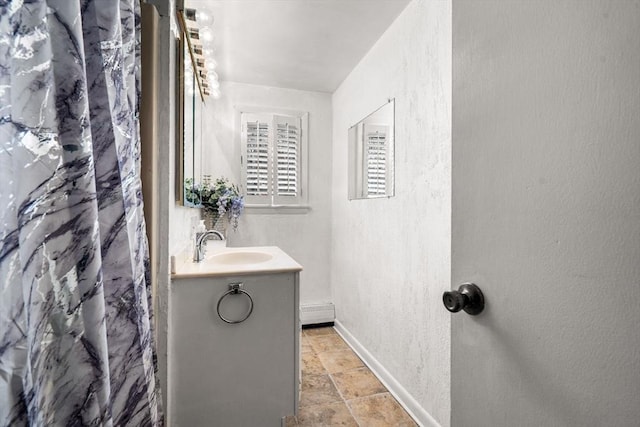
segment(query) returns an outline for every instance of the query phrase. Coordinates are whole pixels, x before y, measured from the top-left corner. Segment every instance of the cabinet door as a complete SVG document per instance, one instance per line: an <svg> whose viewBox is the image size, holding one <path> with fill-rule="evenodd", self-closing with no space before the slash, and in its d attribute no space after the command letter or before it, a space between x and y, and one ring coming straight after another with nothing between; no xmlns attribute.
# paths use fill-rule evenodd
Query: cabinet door
<svg viewBox="0 0 640 427"><path fill-rule="evenodd" d="M173 399L173 419L176 426L218 425L249 426L280 426L281 417L295 413L298 385L298 291L296 274L278 274L205 279L194 279L175 281L172 301L173 357L172 367ZM243 288L253 299L253 312L243 323L229 324L220 319L216 310L219 299L228 291L229 284L243 282ZM225 296L220 305L223 316L230 319L240 319L247 313L249 299L244 293Z"/></svg>

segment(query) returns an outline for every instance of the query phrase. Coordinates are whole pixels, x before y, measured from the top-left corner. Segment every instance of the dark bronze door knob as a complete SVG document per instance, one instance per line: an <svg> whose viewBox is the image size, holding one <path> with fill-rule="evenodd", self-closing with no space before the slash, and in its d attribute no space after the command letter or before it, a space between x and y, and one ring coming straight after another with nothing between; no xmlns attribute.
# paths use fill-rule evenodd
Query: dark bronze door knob
<svg viewBox="0 0 640 427"><path fill-rule="evenodd" d="M476 315L483 311L484 307L484 298L482 292L475 284L469 283L465 283L460 286L458 290L444 292L443 297L443 302L447 310L453 313L463 310L470 315Z"/></svg>

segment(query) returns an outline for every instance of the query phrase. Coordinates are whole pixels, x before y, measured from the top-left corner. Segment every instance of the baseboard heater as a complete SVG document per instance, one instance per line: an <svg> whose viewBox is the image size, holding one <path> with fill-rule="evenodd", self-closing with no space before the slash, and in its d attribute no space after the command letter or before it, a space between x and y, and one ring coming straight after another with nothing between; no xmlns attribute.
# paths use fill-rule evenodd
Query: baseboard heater
<svg viewBox="0 0 640 427"><path fill-rule="evenodd" d="M305 304L300 306L300 321L303 326L327 324L333 323L335 319L335 306L331 303L323 303L319 304Z"/></svg>

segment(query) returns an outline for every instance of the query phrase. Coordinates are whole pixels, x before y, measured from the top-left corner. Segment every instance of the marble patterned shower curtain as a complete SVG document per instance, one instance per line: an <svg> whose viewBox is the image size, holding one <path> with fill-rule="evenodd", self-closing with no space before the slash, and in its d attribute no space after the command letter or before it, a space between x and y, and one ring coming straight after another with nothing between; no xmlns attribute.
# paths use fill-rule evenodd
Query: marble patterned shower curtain
<svg viewBox="0 0 640 427"><path fill-rule="evenodd" d="M153 426L162 424L152 342L147 246L141 196L139 131L138 126L140 43L139 6L136 0L0 0L0 426Z"/></svg>

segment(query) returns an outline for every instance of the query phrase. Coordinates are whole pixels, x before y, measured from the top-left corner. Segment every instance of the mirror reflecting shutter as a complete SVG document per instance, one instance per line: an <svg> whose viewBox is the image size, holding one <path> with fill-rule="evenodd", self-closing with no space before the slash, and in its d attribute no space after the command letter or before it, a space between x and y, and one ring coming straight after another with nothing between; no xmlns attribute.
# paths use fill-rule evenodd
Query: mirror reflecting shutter
<svg viewBox="0 0 640 427"><path fill-rule="evenodd" d="M395 168L394 164L395 126L395 99L390 99L387 103L349 128L348 139L348 200L365 199L373 199L393 196L395 191L394 178Z"/></svg>
<svg viewBox="0 0 640 427"><path fill-rule="evenodd" d="M387 162L387 140L388 128L385 126L365 125L366 141L366 171L367 175L366 179L367 193L368 196L382 196L386 195L386 178L387 172L386 168Z"/></svg>

